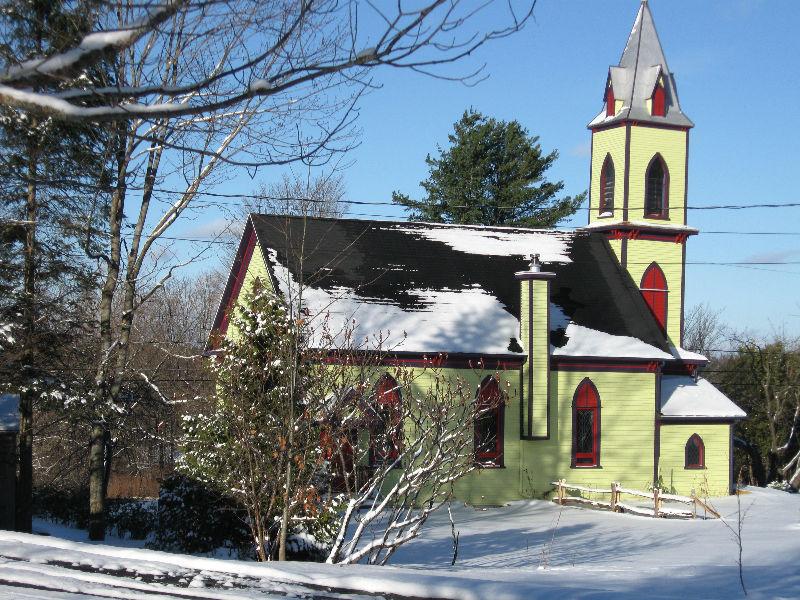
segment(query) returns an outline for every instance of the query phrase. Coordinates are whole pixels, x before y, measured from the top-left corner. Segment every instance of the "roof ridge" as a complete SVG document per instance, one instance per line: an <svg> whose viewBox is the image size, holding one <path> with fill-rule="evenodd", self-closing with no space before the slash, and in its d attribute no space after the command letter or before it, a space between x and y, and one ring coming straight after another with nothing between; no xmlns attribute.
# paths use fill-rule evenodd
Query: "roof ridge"
<svg viewBox="0 0 800 600"><path fill-rule="evenodd" d="M514 226L444 223L440 223L424 221L409 221L374 219L362 219L349 217L313 216L261 213L249 213L248 217L252 216L270 218L280 218L297 220L304 219L322 221L343 221L356 223L390 225L415 226L425 226L447 228L455 228L494 231L528 232L571 235L579 233L578 228L570 230L560 230L545 228L536 228L520 226Z"/></svg>

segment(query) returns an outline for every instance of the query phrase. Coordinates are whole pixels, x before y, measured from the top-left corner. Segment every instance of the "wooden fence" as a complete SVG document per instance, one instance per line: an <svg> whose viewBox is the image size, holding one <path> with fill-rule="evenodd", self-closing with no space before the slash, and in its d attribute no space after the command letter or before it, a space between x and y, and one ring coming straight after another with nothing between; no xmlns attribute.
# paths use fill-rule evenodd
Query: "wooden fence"
<svg viewBox="0 0 800 600"><path fill-rule="evenodd" d="M698 497L693 492L691 497L665 493L657 487L651 492L647 492L625 488L620 483L612 482L609 489L602 489L570 484L562 479L551 484L556 486L557 497L553 500L562 505L571 502L591 506L595 508L608 509L614 512L628 513L643 516L686 519L697 517L699 507L705 514L720 519L720 514L705 501ZM649 499L653 504L653 508L636 506L621 502L620 498L621 494ZM603 495L611 494L609 502L574 496L566 496L566 490ZM682 510L662 506L665 501L687 504L691 506L691 510Z"/></svg>

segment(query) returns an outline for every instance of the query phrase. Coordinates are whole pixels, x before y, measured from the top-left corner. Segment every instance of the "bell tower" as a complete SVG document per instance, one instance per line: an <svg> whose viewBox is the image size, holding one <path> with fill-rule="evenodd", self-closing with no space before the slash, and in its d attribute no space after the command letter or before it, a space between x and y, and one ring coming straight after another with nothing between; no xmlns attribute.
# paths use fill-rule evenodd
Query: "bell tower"
<svg viewBox="0 0 800 600"><path fill-rule="evenodd" d="M694 124L681 110L674 77L667 64L647 0L642 0L635 22L618 65L609 68L603 95L604 108L588 125L592 135L589 229L606 234L620 262L639 287L650 308L672 345L681 347L683 335L686 238L699 232L687 225L687 193L689 133Z"/></svg>

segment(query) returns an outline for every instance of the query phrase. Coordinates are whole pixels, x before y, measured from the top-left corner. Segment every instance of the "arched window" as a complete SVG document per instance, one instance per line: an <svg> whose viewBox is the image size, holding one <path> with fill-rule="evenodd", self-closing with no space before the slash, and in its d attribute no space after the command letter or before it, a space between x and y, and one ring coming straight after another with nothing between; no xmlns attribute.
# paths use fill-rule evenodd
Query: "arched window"
<svg viewBox="0 0 800 600"><path fill-rule="evenodd" d="M600 439L600 406L599 395L595 386L587 377L581 383L576 390L573 400L573 432L572 455L572 467L599 467Z"/></svg>
<svg viewBox="0 0 800 600"><path fill-rule="evenodd" d="M654 91L652 98L652 110L651 112L652 116L657 116L662 117L666 116L666 92L663 83L659 82Z"/></svg>
<svg viewBox="0 0 800 600"><path fill-rule="evenodd" d="M390 374L383 374L376 384L368 407L369 439L369 466L376 466L397 460L402 443L401 404L402 400L399 386L396 380Z"/></svg>
<svg viewBox="0 0 800 600"><path fill-rule="evenodd" d="M482 381L477 392L476 409L478 413L475 420L474 430L475 458L476 462L483 466L503 466L503 428L504 406L503 398L497 379L490 375Z"/></svg>
<svg viewBox="0 0 800 600"><path fill-rule="evenodd" d="M605 97L606 109L606 116L609 117L616 115L616 102L614 92L610 80L607 85Z"/></svg>
<svg viewBox="0 0 800 600"><path fill-rule="evenodd" d="M667 282L664 273L657 263L654 262L648 267L643 276L641 281L640 290L647 304L663 332L666 332L667 320L667 309L668 291Z"/></svg>
<svg viewBox="0 0 800 600"><path fill-rule="evenodd" d="M685 447L685 469L700 469L704 468L704 444L701 437L695 433L688 440Z"/></svg>
<svg viewBox="0 0 800 600"><path fill-rule="evenodd" d="M651 161L646 172L645 205L644 217L653 218L666 218L668 213L668 184L669 180L667 167L662 157L658 153Z"/></svg>
<svg viewBox="0 0 800 600"><path fill-rule="evenodd" d="M607 215L607 213L613 213L614 207L615 171L613 161L609 153L605 160L601 171L600 182L600 194L599 211L601 216Z"/></svg>

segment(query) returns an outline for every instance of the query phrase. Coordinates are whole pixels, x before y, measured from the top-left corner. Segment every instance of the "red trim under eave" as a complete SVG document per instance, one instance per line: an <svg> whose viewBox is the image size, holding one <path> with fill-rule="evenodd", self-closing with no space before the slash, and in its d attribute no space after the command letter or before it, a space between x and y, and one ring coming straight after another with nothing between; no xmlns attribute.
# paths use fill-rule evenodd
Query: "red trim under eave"
<svg viewBox="0 0 800 600"><path fill-rule="evenodd" d="M678 233L664 232L655 232L644 230L640 228L611 228L600 232L605 234L608 239L613 240L629 239L638 240L650 240L672 242L679 244L684 244L690 235L695 235L694 232L682 232Z"/></svg>
<svg viewBox="0 0 800 600"><path fill-rule="evenodd" d="M552 370L565 371L612 371L657 373L662 366L662 362L658 361L638 360L640 361L622 359L618 360L610 359L600 359L596 360L553 356L551 360L551 366Z"/></svg>
<svg viewBox="0 0 800 600"><path fill-rule="evenodd" d="M358 364L371 360L375 361L375 366L398 366L428 368L449 368L495 370L519 370L526 361L526 357L499 357L475 355L457 355L410 353L406 355L390 354L376 358L374 353L360 352L339 354L333 349L323 361L327 364Z"/></svg>
<svg viewBox="0 0 800 600"><path fill-rule="evenodd" d="M230 312L238 297L255 248L257 238L252 223L248 220L243 236L242 242L231 272L233 276L229 280L228 285L220 305L220 309L216 317L212 331L212 337L224 337L227 331Z"/></svg>

